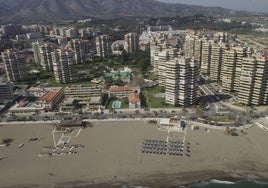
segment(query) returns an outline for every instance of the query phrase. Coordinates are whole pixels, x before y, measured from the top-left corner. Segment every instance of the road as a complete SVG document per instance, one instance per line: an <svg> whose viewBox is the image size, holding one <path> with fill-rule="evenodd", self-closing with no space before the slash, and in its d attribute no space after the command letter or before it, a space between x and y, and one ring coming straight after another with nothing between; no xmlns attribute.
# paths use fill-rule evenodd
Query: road
<svg viewBox="0 0 268 188"><path fill-rule="evenodd" d="M200 85L199 87L203 93L206 95L203 95L202 102L207 103L209 106L208 110L205 113L206 116L212 116L216 115L218 110L219 100L211 90L205 85Z"/></svg>

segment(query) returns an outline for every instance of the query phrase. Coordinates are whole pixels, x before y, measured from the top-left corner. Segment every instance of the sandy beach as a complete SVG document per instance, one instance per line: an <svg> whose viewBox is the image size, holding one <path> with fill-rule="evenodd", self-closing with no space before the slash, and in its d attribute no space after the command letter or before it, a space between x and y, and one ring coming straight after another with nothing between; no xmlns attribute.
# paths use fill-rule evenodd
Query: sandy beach
<svg viewBox="0 0 268 188"><path fill-rule="evenodd" d="M144 139L155 139L166 140L168 132L164 131L159 131L157 127L140 121L134 122L120 122L96 122L92 128L82 129L77 137L73 136L71 138L69 144L81 144L86 147L74 149L78 152L72 155L66 155L47 157L40 157L38 156L44 146L53 146L52 131L55 128L51 125L22 125L0 126L0 141L4 138L13 138L14 140L9 147L0 147L0 156L8 158L0 159L0 187L31 186L53 187L55 185L65 187L68 185L86 185L90 184L126 182L136 184L140 184L155 187L163 185L171 185L186 184L200 180L215 177L260 178L268 178L268 149L267 145L268 137L268 133L255 126L247 130L247 135L240 135L236 137L226 136L223 130L213 130L209 133L203 128L194 131L188 128L186 134L186 142L188 142L190 147L190 157L185 155L181 156L175 156L155 154L145 154L140 152L142 143ZM183 138L183 133L173 133L169 135L175 140L179 140ZM29 142L30 137L45 137L39 141ZM24 147L18 148L20 143L24 143ZM57 139L62 135L60 134L55 138Z"/></svg>

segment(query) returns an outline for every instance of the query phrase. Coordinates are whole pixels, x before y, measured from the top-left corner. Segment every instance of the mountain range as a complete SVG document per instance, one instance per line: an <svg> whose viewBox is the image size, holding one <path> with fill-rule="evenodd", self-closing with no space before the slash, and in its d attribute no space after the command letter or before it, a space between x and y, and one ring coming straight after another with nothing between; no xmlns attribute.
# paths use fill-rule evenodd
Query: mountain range
<svg viewBox="0 0 268 188"><path fill-rule="evenodd" d="M95 17L107 18L127 16L152 17L183 16L198 14L203 14L209 16L213 16L229 14L231 10L218 7L206 7L193 5L173 4L164 3L153 0L0 0L0 22L14 21L21 22L46 22L89 17Z"/></svg>

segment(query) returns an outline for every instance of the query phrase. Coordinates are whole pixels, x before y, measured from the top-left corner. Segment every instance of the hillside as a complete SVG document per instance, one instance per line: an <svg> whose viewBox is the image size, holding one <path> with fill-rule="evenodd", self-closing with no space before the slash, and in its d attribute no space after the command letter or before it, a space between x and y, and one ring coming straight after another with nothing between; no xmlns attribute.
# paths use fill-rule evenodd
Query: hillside
<svg viewBox="0 0 268 188"><path fill-rule="evenodd" d="M183 16L197 14L202 14L212 16L228 14L230 10L218 7L207 7L177 4L170 4L158 2L154 0L0 0L0 12L1 22L14 21L14 20L18 21L39 22L82 18L85 17L103 17L105 18L125 16L156 16L154 17L163 16Z"/></svg>

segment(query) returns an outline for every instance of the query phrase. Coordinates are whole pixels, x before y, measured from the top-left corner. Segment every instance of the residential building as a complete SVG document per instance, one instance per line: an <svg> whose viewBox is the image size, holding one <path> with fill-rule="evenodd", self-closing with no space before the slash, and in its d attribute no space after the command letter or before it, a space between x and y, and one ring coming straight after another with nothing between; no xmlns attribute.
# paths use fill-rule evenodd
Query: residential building
<svg viewBox="0 0 268 188"><path fill-rule="evenodd" d="M109 36L107 35L101 35L97 37L96 38L96 46L97 56L99 56L105 58L110 57L112 53L111 47L111 43L110 39L111 40Z"/></svg>
<svg viewBox="0 0 268 188"><path fill-rule="evenodd" d="M211 54L210 71L209 69L210 75L210 79L211 81L220 82L221 78L221 73L223 61L223 55L225 47L223 45L217 44L216 43L211 46Z"/></svg>
<svg viewBox="0 0 268 188"><path fill-rule="evenodd" d="M136 92L138 93L140 92L140 88L136 88L130 85L126 85L124 86L111 86L108 91L109 98L110 97L121 98L125 98L129 97L130 93Z"/></svg>
<svg viewBox="0 0 268 188"><path fill-rule="evenodd" d="M86 55L89 51L89 41L85 40L73 39L69 42L69 44L74 54L75 62L76 64L80 64L85 62L86 56Z"/></svg>
<svg viewBox="0 0 268 188"><path fill-rule="evenodd" d="M222 32L218 32L214 34L213 37L214 41L221 43L228 43L229 41L229 34L227 33Z"/></svg>
<svg viewBox="0 0 268 188"><path fill-rule="evenodd" d="M53 64L52 57L52 53L56 48L57 47L53 44L47 43L39 43L38 41L33 43L32 42L32 46L34 54L35 63L40 66L41 66L43 70L49 71L53 71Z"/></svg>
<svg viewBox="0 0 268 188"><path fill-rule="evenodd" d="M163 51L167 48L166 40L166 36L164 34L158 33L152 37L150 44L150 53L151 65L153 66L154 70L155 73L158 74L159 64L159 53Z"/></svg>
<svg viewBox="0 0 268 188"><path fill-rule="evenodd" d="M200 72L206 75L209 75L210 73L211 56L211 48L213 41L203 40L202 42L201 57L200 66L201 64L200 68Z"/></svg>
<svg viewBox="0 0 268 188"><path fill-rule="evenodd" d="M39 49L40 45L38 41L37 42L33 42L32 44L33 54L34 54L34 58L36 65L41 66L41 60L40 47Z"/></svg>
<svg viewBox="0 0 268 188"><path fill-rule="evenodd" d="M157 74L159 79L159 85L161 86L165 86L166 70L166 62L172 59L173 59L178 56L178 49L176 48L170 47L163 50L164 51L159 52L158 57L158 63L157 61L158 66L158 70Z"/></svg>
<svg viewBox="0 0 268 188"><path fill-rule="evenodd" d="M39 98L43 96L43 95L49 91L57 90L60 88L56 87L47 87L41 86L37 86L35 87L31 87L26 90L27 92L27 96L30 97L35 97Z"/></svg>
<svg viewBox="0 0 268 188"><path fill-rule="evenodd" d="M197 99L198 80L199 74L199 67L198 62L191 58L182 57L178 57L178 58L173 59L166 62L166 72L165 95L165 100L166 104L187 106L196 103Z"/></svg>
<svg viewBox="0 0 268 188"><path fill-rule="evenodd" d="M71 84L65 88L64 95L65 93L65 98L72 98L78 101L80 105L81 104L84 105L88 105L94 96L95 97L101 97L102 93L102 88L98 85L77 85Z"/></svg>
<svg viewBox="0 0 268 188"><path fill-rule="evenodd" d="M137 92L132 92L134 93L130 93L129 96L129 108L139 108L141 107L140 94Z"/></svg>
<svg viewBox="0 0 268 188"><path fill-rule="evenodd" d="M59 105L59 103L63 100L64 96L64 88L58 88L56 89L55 89L48 91L41 97L36 101L37 106L41 107L42 108L47 111L52 111L50 110L58 109Z"/></svg>
<svg viewBox="0 0 268 188"><path fill-rule="evenodd" d="M125 42L124 49L125 49L127 53L134 53L139 47L139 37L137 33L132 32L125 35Z"/></svg>
<svg viewBox="0 0 268 188"><path fill-rule="evenodd" d="M27 77L27 71L25 55L22 53L18 51L12 50L8 50L4 52L2 52L2 59L4 63L5 69L6 74L8 81L16 82L21 81L25 81L25 80Z"/></svg>
<svg viewBox="0 0 268 188"><path fill-rule="evenodd" d="M9 82L4 83L0 82L0 101L6 100L10 101L12 100L14 96L13 87L14 84L13 84Z"/></svg>
<svg viewBox="0 0 268 188"><path fill-rule="evenodd" d="M69 112L74 113L75 110L78 106L78 101L73 98L65 98L62 103L59 104L59 111L64 112Z"/></svg>
<svg viewBox="0 0 268 188"><path fill-rule="evenodd" d="M194 36L188 35L186 35L184 45L184 54L185 56L190 57L194 56L195 44L195 40L196 40Z"/></svg>
<svg viewBox="0 0 268 188"><path fill-rule="evenodd" d="M185 41L183 46L184 50L184 55L187 57L194 57L196 61L201 62L202 44L203 40L201 39L197 36L192 35L188 35L185 37Z"/></svg>
<svg viewBox="0 0 268 188"><path fill-rule="evenodd" d="M158 66L157 70L159 70L155 73L158 75L159 85L161 86L165 86L166 72L166 63L169 59L169 52L166 50L162 50L164 51L159 52L157 58L156 56L157 62L157 68Z"/></svg>
<svg viewBox="0 0 268 188"><path fill-rule="evenodd" d="M249 105L263 105L268 104L268 62L267 58L266 58L259 56L253 56L249 57L243 58L242 68L240 77L240 81L239 84L240 84L238 96L238 102L242 104Z"/></svg>
<svg viewBox="0 0 268 188"><path fill-rule="evenodd" d="M54 73L56 82L61 83L72 83L76 81L77 81L77 71L75 67L75 61L73 52L71 50L62 48L59 48L52 53L52 57Z"/></svg>
<svg viewBox="0 0 268 188"><path fill-rule="evenodd" d="M72 38L76 37L78 32L76 28L69 28L65 30L65 36L69 38Z"/></svg>
<svg viewBox="0 0 268 188"><path fill-rule="evenodd" d="M243 48L237 47L236 48L232 47L232 48L224 50L223 55L223 62L221 71L221 75L222 89L229 92L238 91L239 89L240 83L239 85L240 80L243 57L245 57L246 52L245 51Z"/></svg>
<svg viewBox="0 0 268 188"><path fill-rule="evenodd" d="M32 103L28 100L24 99L20 101L12 106L8 111L9 114L27 114L29 116L35 114L35 115L39 113L44 110L44 108L40 106L42 105L37 105L36 103Z"/></svg>
<svg viewBox="0 0 268 188"><path fill-rule="evenodd" d="M17 35L22 34L22 25L18 24L14 25L16 24L11 24L7 25L3 25L2 28L3 34L7 36L13 37Z"/></svg>

